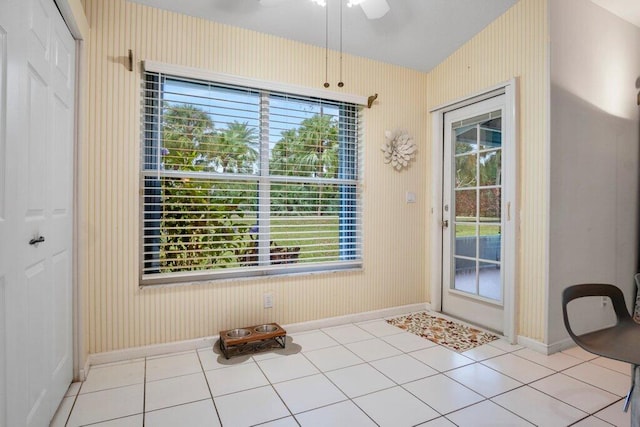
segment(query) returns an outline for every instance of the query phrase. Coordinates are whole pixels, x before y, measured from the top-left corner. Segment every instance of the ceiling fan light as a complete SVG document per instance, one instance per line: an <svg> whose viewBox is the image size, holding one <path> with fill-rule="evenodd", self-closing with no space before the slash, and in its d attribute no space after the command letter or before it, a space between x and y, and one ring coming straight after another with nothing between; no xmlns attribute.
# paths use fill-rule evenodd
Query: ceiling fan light
<svg viewBox="0 0 640 427"><path fill-rule="evenodd" d="M360 5L368 19L378 19L382 17L389 12L390 8L386 0L370 0L366 1L360 0L361 1Z"/></svg>

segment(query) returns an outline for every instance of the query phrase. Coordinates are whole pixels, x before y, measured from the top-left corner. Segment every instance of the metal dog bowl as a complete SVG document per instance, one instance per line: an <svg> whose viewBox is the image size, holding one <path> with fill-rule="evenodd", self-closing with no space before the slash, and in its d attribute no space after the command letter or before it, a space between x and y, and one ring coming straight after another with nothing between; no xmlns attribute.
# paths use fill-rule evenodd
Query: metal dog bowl
<svg viewBox="0 0 640 427"><path fill-rule="evenodd" d="M251 331L247 329L235 329L228 331L226 334L227 337L232 338L240 338L245 337L251 334Z"/></svg>
<svg viewBox="0 0 640 427"><path fill-rule="evenodd" d="M270 324L264 324L266 325L261 325L253 329L257 332L260 333L269 333L274 332L279 329L277 326Z"/></svg>

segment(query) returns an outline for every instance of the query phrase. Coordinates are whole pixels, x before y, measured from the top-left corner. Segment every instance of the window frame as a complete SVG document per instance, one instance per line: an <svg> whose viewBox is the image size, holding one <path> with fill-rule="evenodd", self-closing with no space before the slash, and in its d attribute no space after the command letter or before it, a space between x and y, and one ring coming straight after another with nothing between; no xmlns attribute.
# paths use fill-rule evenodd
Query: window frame
<svg viewBox="0 0 640 427"><path fill-rule="evenodd" d="M141 134L140 175L139 286L190 284L235 279L248 279L264 276L317 273L361 269L363 264L362 219L362 107L368 102L365 97L273 82L251 79L155 62L145 61L142 82L143 99L141 117L143 121ZM260 268L240 267L221 269L194 270L166 273L145 273L146 266L158 257L149 258L145 252L145 243L149 237L145 228L145 221L150 219L146 205L150 196L145 193L146 183L152 170L146 168L148 156L159 156L149 151L148 139L162 140L160 119L150 125L146 118L155 111L162 111L161 97L155 98L156 105L149 106L147 94L152 90L147 73L153 73L158 79L154 84L160 84L161 78L191 79L215 84L236 86L259 92L262 105L264 93L305 98L318 98L323 101L352 104L355 123L357 127L356 152L351 154L352 168L345 168L341 161L337 178L292 177L277 175L262 172L256 175L248 174L236 174L230 178L258 182L258 192L264 183L322 182L339 185L342 189L349 186L354 196L348 200L347 212L354 211L353 215L338 215L338 249L341 260L305 263L260 265ZM262 165L269 164L269 152L263 148L270 143L264 140L263 132L259 130L258 144L261 158L258 162ZM210 179L230 179L229 174L207 173ZM272 210L266 203L257 205L260 210L267 209L266 220L268 224ZM264 261L264 240L260 239L261 261ZM355 237L343 242L345 233L355 233ZM269 256L269 238L266 239L267 260ZM259 112L262 121L264 112L261 104ZM162 176L172 176L171 172L164 171ZM340 212L343 212L343 198L340 202ZM340 135L345 129L339 126ZM154 150L160 151L157 143ZM266 192L271 192L270 185ZM186 173L182 171L175 176Z"/></svg>

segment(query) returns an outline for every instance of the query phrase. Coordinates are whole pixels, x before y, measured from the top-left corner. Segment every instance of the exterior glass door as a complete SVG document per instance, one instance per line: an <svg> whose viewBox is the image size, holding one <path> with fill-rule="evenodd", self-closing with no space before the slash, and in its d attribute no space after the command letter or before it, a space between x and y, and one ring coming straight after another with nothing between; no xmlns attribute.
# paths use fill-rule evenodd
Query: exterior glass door
<svg viewBox="0 0 640 427"><path fill-rule="evenodd" d="M503 248L503 193L502 189L503 171L502 163L503 145L503 95L445 114L443 214L443 311L497 331L503 331L503 277L502 270Z"/></svg>

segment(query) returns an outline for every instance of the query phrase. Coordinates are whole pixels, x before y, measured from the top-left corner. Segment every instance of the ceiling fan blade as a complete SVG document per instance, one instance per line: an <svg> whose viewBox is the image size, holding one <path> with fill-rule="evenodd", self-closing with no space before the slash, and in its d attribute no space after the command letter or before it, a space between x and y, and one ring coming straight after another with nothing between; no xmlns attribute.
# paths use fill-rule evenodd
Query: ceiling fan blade
<svg viewBox="0 0 640 427"><path fill-rule="evenodd" d="M368 19L378 19L384 16L390 10L390 6L388 4L386 0L367 0L360 3L360 5Z"/></svg>

